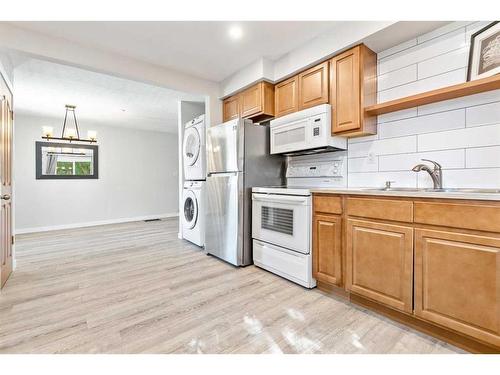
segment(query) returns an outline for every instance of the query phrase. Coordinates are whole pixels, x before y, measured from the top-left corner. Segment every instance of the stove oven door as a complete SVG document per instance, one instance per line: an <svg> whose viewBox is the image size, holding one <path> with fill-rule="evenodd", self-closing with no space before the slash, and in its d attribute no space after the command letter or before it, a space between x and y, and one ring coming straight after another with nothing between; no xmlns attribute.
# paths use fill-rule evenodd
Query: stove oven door
<svg viewBox="0 0 500 375"><path fill-rule="evenodd" d="M271 194L252 193L252 237L261 241L273 244L305 254L310 254L311 232L311 196L299 196Z"/></svg>

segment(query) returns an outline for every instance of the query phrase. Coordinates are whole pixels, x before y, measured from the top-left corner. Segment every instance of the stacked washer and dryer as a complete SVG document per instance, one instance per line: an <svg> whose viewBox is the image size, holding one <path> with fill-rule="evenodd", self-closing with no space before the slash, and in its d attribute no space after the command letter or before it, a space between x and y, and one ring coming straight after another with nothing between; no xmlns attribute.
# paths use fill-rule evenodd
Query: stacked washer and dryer
<svg viewBox="0 0 500 375"><path fill-rule="evenodd" d="M204 215L206 168L206 143L205 115L200 115L191 121L185 124L183 144L183 164L184 174L183 203L183 212L181 212L182 228L182 237L187 240L201 247L205 246L205 219Z"/></svg>

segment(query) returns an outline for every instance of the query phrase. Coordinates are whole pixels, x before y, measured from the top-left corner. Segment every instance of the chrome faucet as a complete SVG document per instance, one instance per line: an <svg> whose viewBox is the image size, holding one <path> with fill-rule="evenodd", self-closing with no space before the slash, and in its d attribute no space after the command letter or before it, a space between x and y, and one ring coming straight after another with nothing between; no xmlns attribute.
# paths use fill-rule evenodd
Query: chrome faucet
<svg viewBox="0 0 500 375"><path fill-rule="evenodd" d="M440 164L434 161L426 159L420 159L423 161L427 161L433 164L435 166L434 167L431 171L431 168L425 164L419 164L413 167L412 171L416 172L425 171L429 174L432 179L434 185L433 189L442 189L442 168Z"/></svg>

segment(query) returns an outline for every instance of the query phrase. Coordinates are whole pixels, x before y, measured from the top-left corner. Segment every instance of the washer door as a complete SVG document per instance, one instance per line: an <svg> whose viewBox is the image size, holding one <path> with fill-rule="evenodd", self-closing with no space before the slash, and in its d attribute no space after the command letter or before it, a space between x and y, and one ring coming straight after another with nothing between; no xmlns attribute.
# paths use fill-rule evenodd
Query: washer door
<svg viewBox="0 0 500 375"><path fill-rule="evenodd" d="M195 127L191 127L186 130L184 137L183 152L185 164L188 166L193 166L197 160L200 152L201 144L200 135Z"/></svg>
<svg viewBox="0 0 500 375"><path fill-rule="evenodd" d="M191 190L185 191L183 212L184 218L185 227L188 229L193 229L197 223L198 215L198 204L195 193Z"/></svg>

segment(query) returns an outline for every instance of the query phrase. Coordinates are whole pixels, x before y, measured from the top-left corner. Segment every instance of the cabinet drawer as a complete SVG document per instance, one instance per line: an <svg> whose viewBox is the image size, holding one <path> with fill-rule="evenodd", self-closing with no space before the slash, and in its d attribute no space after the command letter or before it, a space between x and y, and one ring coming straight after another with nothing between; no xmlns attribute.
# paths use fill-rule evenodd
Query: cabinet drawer
<svg viewBox="0 0 500 375"><path fill-rule="evenodd" d="M491 204L482 204L478 203L474 204L452 203L444 202L415 202L415 222L417 223L458 228L478 230L496 232L500 232L500 206Z"/></svg>
<svg viewBox="0 0 500 375"><path fill-rule="evenodd" d="M313 208L314 212L326 213L333 214L342 214L342 201L341 197L337 196L329 196L315 195L313 198Z"/></svg>
<svg viewBox="0 0 500 375"><path fill-rule="evenodd" d="M369 218L405 222L413 222L413 201L406 201L382 199L360 198L348 198L346 206L348 215Z"/></svg>

